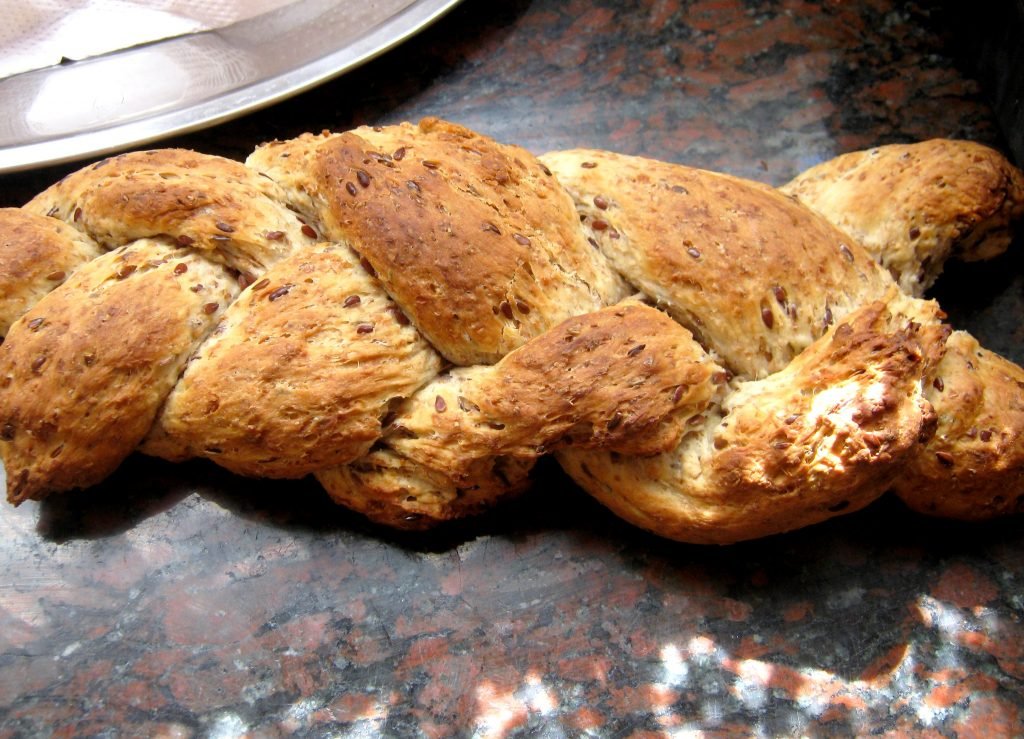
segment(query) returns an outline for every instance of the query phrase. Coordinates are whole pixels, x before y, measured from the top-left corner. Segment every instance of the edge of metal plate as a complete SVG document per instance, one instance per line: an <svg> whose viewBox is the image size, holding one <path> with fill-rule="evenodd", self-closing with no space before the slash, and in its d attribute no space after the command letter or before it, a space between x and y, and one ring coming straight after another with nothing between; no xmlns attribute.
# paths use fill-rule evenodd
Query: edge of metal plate
<svg viewBox="0 0 1024 739"><path fill-rule="evenodd" d="M283 8L222 29L165 40L90 59L20 74L0 81L0 172L11 172L73 161L135 146L222 122L298 94L360 65L413 36L454 7L460 0L372 0L363 3L344 0L299 0Z"/></svg>

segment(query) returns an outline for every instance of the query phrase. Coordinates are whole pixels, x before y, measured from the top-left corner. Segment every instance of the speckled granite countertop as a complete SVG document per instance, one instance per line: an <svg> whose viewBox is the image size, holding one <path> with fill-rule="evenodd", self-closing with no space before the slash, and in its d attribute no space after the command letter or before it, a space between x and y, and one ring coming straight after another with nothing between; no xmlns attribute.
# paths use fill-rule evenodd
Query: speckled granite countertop
<svg viewBox="0 0 1024 739"><path fill-rule="evenodd" d="M0 512L0 735L325 736L657 736L702 729L710 735L752 734L986 736L1020 734L1024 707L1024 542L1019 519L978 526L928 520L889 500L816 528L727 548L702 548L657 540L616 520L545 464L532 494L488 516L427 537L397 537L331 505L313 482L247 482L201 462L178 467L135 457L100 488ZM995 116L955 45L957 23L940 2L801 0L508 0L502 3L467 0L421 36L341 79L260 113L170 142L241 159L262 139L440 115L535 151L585 144L659 157L780 184L804 167L843 150L937 136L965 137L1003 147ZM954 321L1017 362L1024 360L1024 273L1019 250L995 264L951 269L936 291ZM0 177L3 205L19 204L67 169Z"/></svg>

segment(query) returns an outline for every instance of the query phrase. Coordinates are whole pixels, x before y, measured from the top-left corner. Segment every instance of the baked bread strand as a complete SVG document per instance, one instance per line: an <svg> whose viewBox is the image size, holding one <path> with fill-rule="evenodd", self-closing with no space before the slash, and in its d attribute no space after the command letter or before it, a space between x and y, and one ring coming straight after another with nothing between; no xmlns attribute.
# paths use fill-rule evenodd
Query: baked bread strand
<svg viewBox="0 0 1024 739"><path fill-rule="evenodd" d="M428 530L443 522L456 520L480 514L528 489L532 481L530 476L537 459L526 457L490 456L475 460L460 485L444 472L417 463L387 447L379 447L352 463L319 471L315 476L333 500L377 523L404 530Z"/></svg>
<svg viewBox="0 0 1024 739"><path fill-rule="evenodd" d="M424 464L437 464L456 475L464 457L492 453L536 456L561 446L604 448L630 454L652 454L675 447L687 421L706 406L725 374L681 326L659 311L635 301L627 302L568 320L505 356L498 364L453 369L422 389L411 401L398 409L391 426L389 445Z"/></svg>
<svg viewBox="0 0 1024 739"><path fill-rule="evenodd" d="M165 397L172 390L189 355L209 332L238 291L237 281L220 265L204 259L201 254L144 238L99 257L80 267L65 283L45 296L12 327L0 351L0 448L7 477L7 498L14 503L40 498L54 491L88 487L102 481L133 451L148 431Z"/></svg>
<svg viewBox="0 0 1024 739"><path fill-rule="evenodd" d="M75 171L39 194L22 208L0 209L0 231L5 239L0 245L0 294L9 296L0 303L0 325L5 335L10 324L82 264L106 251L143 238L154 238L186 248L196 248L235 271L243 284L251 284L269 266L298 247L314 243L317 230L286 207L282 194L274 183L234 161L184 150L168 149L124 153Z"/></svg>
<svg viewBox="0 0 1024 739"><path fill-rule="evenodd" d="M971 335L957 331L949 338L945 356L929 374L924 395L935 410L938 420L937 430L929 442L914 450L907 461L907 467L894 481L895 493L912 508L926 514L965 520L982 520L1024 511L1024 369L992 352L982 348Z"/></svg>
<svg viewBox="0 0 1024 739"><path fill-rule="evenodd" d="M995 150L972 142L939 139L916 144L887 146L840 156L801 174L781 189L860 239L875 258L892 272L906 291L916 295L929 287L951 259L978 260L1001 254L1011 242L1015 223L1024 217L1024 175ZM993 352L983 349L971 335L956 331L948 343L946 355L926 379L926 397L938 414L938 430L932 439L912 453L905 470L893 484L898 495L914 510L947 517L980 520L1024 510L1024 369Z"/></svg>
<svg viewBox="0 0 1024 739"><path fill-rule="evenodd" d="M573 150L545 154L542 159L573 196L586 234L624 277L690 330L732 373L745 378L764 377L782 368L852 309L885 297L893 281L848 235L767 185L691 167L595 150Z"/></svg>
<svg viewBox="0 0 1024 739"><path fill-rule="evenodd" d="M323 468L350 462L366 453L382 433L381 423L391 406L414 392L441 371L442 359L408 322L373 277L365 271L352 251L341 244L321 244L298 250L273 266L228 308L212 336L195 351L140 451L174 461L203 456L236 473L264 477L301 477Z"/></svg>
<svg viewBox="0 0 1024 739"><path fill-rule="evenodd" d="M597 451L564 450L556 454L564 469L581 486L619 516L661 536L691 543L725 544L788 531L864 507L888 489L911 450L934 431L935 415L923 397L922 376L941 355L948 330L936 323L933 305L896 298L890 305L878 302L856 310L780 371L764 379L739 382L674 451L652 457L623 456Z"/></svg>
<svg viewBox="0 0 1024 739"><path fill-rule="evenodd" d="M12 324L49 292L65 281L77 268L102 254L102 250L92 239L59 220L38 215L19 208L0 208L0 337L6 336Z"/></svg>
<svg viewBox="0 0 1024 739"><path fill-rule="evenodd" d="M685 329L657 310L634 300L568 320L510 353L495 365L479 365L447 371L399 406L381 441L370 454L348 466L317 473L331 496L380 522L395 526L420 528L442 520L464 516L521 491L536 458L563 447L611 449L620 453L648 455L674 448L693 420L702 416L726 376Z"/></svg>
<svg viewBox="0 0 1024 739"><path fill-rule="evenodd" d="M283 195L273 182L234 160L177 149L159 149L121 154L76 171L40 193L25 206L25 210L59 219L85 233L107 250L143 238L169 238L181 246L201 250L209 257L246 276L250 282L295 248L316 242L315 224L305 223L286 207Z"/></svg>
<svg viewBox="0 0 1024 739"><path fill-rule="evenodd" d="M971 141L937 139L911 144L893 144L841 155L804 171L779 189L822 215L856 240L889 271L909 295L920 296L934 283L950 256L967 261L990 259L1005 251L1013 239L1012 224L1024 217L1024 174L994 149Z"/></svg>
<svg viewBox="0 0 1024 739"><path fill-rule="evenodd" d="M625 284L587 242L578 227L575 209L560 185L534 156L519 147L504 145L462 127L435 119L425 119L418 124L359 129L339 134L323 134L263 145L246 162L282 185L296 210L309 209L323 225L326 238L350 244L374 271L403 312L445 358L457 365L489 364L563 320L618 302L629 294Z"/></svg>

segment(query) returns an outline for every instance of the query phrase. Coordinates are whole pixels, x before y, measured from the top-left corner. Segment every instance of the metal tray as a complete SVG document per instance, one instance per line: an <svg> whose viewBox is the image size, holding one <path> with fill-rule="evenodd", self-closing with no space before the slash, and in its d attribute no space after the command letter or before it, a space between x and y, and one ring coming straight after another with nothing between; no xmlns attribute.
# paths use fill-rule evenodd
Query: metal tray
<svg viewBox="0 0 1024 739"><path fill-rule="evenodd" d="M6 113L0 120L0 173L79 159L137 145L217 123L294 95L355 67L412 36L457 4L458 0L299 0L283 8L218 30L170 39L91 59L21 74L0 81L0 109Z"/></svg>

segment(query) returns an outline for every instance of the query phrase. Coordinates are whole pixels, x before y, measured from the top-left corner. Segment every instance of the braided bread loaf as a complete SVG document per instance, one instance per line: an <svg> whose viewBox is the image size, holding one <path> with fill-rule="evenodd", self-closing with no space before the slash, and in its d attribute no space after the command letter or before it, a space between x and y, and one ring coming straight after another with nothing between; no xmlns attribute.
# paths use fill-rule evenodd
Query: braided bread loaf
<svg viewBox="0 0 1024 739"><path fill-rule="evenodd" d="M12 503L96 484L134 450L172 460L203 456L241 475L289 478L315 474L332 498L382 523L415 529L474 513L526 488L536 458L552 452L575 481L619 515L658 534L686 541L726 543L795 528L860 508L891 488L919 511L973 519L1016 511L1024 494L1024 371L943 324L939 306L918 297L956 248L967 258L989 257L1007 247L1010 224L1024 213L1024 177L994 151L966 142L938 141L840 157L805 173L782 189L678 165L590 150L533 155L444 121L308 135L259 147L244 164L177 149L124 154L71 174L20 209L0 210L0 321L8 328L0 354L0 447Z"/></svg>

